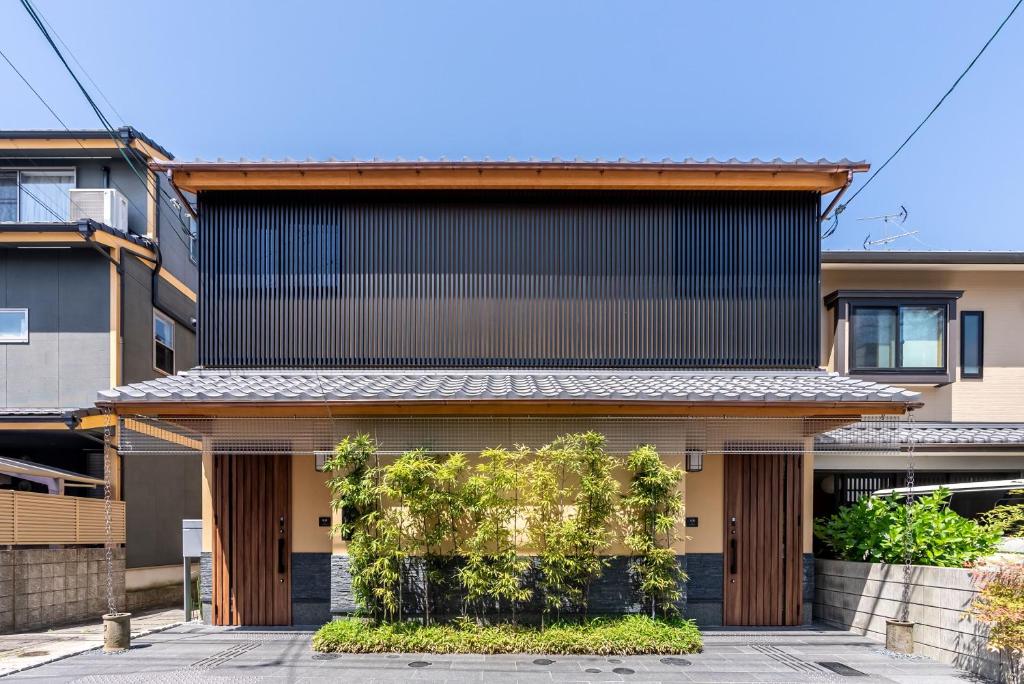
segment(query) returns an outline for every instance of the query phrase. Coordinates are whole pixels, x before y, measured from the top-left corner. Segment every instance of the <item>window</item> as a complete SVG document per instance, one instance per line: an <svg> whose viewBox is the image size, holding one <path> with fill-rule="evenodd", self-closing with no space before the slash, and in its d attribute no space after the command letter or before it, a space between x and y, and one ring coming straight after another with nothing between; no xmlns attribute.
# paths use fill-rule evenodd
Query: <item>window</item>
<svg viewBox="0 0 1024 684"><path fill-rule="evenodd" d="M71 169L19 170L0 171L0 221L11 222L65 222L69 220L70 200L69 191L75 187L75 171Z"/></svg>
<svg viewBox="0 0 1024 684"><path fill-rule="evenodd" d="M154 368L168 374L174 374L174 322L159 312L154 311Z"/></svg>
<svg viewBox="0 0 1024 684"><path fill-rule="evenodd" d="M853 304L851 315L851 335L852 357L851 370L883 372L945 372L945 338L947 305L942 304L907 303L903 304Z"/></svg>
<svg viewBox="0 0 1024 684"><path fill-rule="evenodd" d="M961 378L978 379L983 378L984 340L984 313L980 311L964 311L961 315Z"/></svg>
<svg viewBox="0 0 1024 684"><path fill-rule="evenodd" d="M0 309L0 343L27 343L29 339L28 316L28 309L24 308L8 308L4 309Z"/></svg>

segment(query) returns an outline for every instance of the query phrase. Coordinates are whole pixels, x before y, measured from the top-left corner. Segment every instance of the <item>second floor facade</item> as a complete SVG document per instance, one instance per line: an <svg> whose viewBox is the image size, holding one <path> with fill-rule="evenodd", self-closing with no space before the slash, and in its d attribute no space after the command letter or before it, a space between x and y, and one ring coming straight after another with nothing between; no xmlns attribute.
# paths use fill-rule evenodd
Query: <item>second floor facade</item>
<svg viewBox="0 0 1024 684"><path fill-rule="evenodd" d="M215 163L164 164L183 190L197 192L201 226L199 364L209 368L594 368L805 370L819 367L819 224L822 194L838 190L860 166L845 162L604 164L598 163Z"/></svg>
<svg viewBox="0 0 1024 684"><path fill-rule="evenodd" d="M92 406L97 391L127 382L140 381L194 367L197 266L182 202L169 203L170 188L165 177L148 169L149 160L170 158L169 152L136 130L126 126L113 137L104 131L0 131L0 414L27 409L68 409Z"/></svg>
<svg viewBox="0 0 1024 684"><path fill-rule="evenodd" d="M824 252L822 267L822 364L831 370L861 378L875 379L919 391L924 405L914 413L920 421L991 422L1024 422L1024 346L1020 342L1024 329L1024 252L860 252Z"/></svg>

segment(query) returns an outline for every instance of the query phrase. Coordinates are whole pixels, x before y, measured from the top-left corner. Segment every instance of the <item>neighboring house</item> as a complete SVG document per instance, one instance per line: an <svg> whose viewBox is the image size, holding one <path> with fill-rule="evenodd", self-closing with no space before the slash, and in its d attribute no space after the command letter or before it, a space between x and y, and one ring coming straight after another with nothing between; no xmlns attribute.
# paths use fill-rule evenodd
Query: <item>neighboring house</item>
<svg viewBox="0 0 1024 684"><path fill-rule="evenodd" d="M847 376L893 383L919 392L924 405L901 431L901 442L914 441L915 484L928 485L1010 479L1024 477L1024 348L1017 336L1024 328L1024 252L897 252L823 252L822 277L823 366ZM900 455L850 449L851 431L866 431L865 425L837 430L838 445L827 434L818 440L822 449L834 452L817 455L815 484L816 514L826 514L878 489L906 486L907 446Z"/></svg>
<svg viewBox="0 0 1024 684"><path fill-rule="evenodd" d="M171 155L139 131L124 126L113 136L104 131L0 131L0 456L42 469L66 471L82 480L66 479L68 489L55 490L45 475L1 471L0 487L18 493L51 493L61 496L39 502L40 507L69 512L73 530L75 506L89 508L86 501L61 502L64 497L103 497L103 488L94 482L104 477L104 416L88 415L79 422L72 412L93 408L97 390L172 374L194 366L197 269L188 213L163 176L147 168L150 162L171 160ZM128 457L121 467L115 456L111 483L114 497L125 501L127 512L126 554L128 590L153 588L180 581L180 518L199 516L198 488L200 467L198 460ZM93 536L67 536L59 519L48 520L0 542L10 545L66 543L68 549L104 541ZM64 613L43 597L42 611L18 617L19 628L79 617L70 608ZM151 593L134 597L139 601L160 599Z"/></svg>
<svg viewBox="0 0 1024 684"><path fill-rule="evenodd" d="M917 404L916 395L878 383L847 378L820 370L820 198L844 187L867 164L839 161L551 162L157 162L181 191L197 194L201 239L199 369L101 392L98 404L120 416L120 452L127 457L203 453L203 615L215 624L314 624L354 610L345 540L328 536L333 510L317 463L344 435L370 432L387 458L410 448L470 452L516 442L538 447L561 433L593 429L604 433L614 454L651 442L669 462L686 465L686 524L673 548L689 574L685 613L707 624L776 625L809 622L813 583L810 498L814 434L870 416L899 416ZM626 549L614 547L608 571L590 590L590 614L641 610L631 589Z"/></svg>

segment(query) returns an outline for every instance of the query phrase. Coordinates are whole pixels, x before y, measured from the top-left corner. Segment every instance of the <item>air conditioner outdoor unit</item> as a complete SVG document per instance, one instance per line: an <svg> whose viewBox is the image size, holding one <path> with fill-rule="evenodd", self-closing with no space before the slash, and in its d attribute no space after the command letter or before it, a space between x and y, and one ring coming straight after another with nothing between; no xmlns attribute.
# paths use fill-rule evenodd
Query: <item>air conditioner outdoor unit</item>
<svg viewBox="0 0 1024 684"><path fill-rule="evenodd" d="M72 222L87 219L91 219L123 232L128 232L128 205L126 197L115 189L70 189L70 218Z"/></svg>

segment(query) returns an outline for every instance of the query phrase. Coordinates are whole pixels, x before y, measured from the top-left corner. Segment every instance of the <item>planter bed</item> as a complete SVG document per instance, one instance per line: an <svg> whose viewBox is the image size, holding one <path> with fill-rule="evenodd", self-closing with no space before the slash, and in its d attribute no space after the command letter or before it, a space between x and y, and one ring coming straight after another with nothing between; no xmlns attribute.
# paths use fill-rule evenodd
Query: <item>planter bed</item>
<svg viewBox="0 0 1024 684"><path fill-rule="evenodd" d="M323 652L354 653L395 653L554 654L630 655L695 653L702 651L702 638L693 621L652 619L641 615L615 618L601 618L580 622L556 622L542 630L535 626L509 625L483 626L468 620L428 626L412 622L375 624L358 619L344 619L331 622L319 629L313 639L313 649Z"/></svg>

